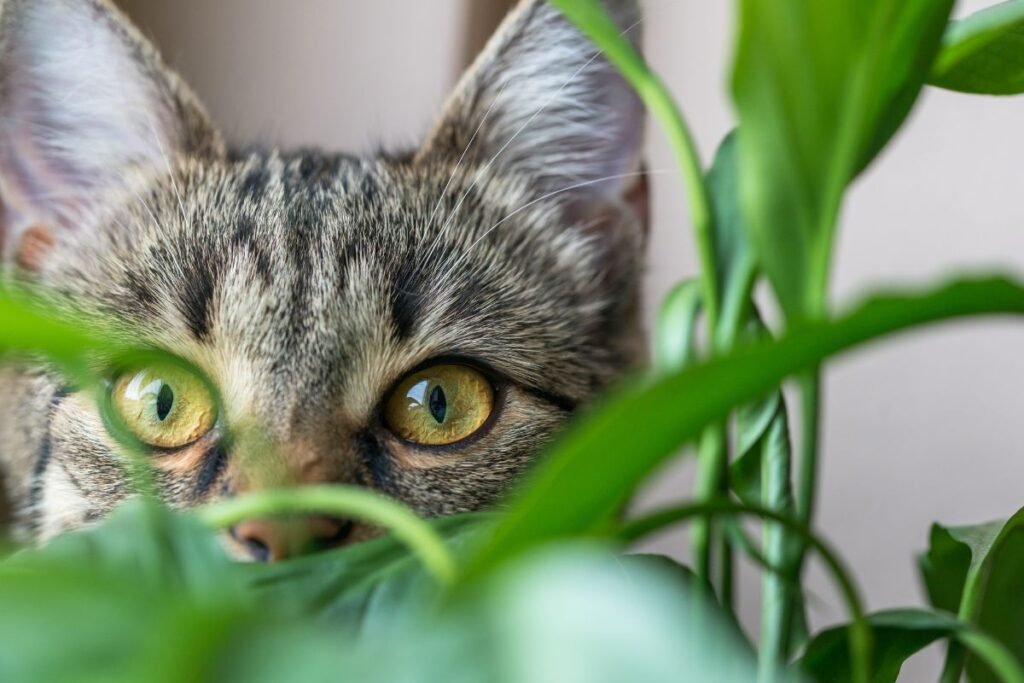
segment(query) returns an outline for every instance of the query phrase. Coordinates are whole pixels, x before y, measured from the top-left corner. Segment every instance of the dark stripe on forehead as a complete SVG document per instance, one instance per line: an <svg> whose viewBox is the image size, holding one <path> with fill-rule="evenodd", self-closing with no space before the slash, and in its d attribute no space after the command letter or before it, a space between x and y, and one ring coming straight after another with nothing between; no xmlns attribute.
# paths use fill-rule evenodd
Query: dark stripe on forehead
<svg viewBox="0 0 1024 683"><path fill-rule="evenodd" d="M154 316L159 306L159 299L156 292L152 286L152 280L146 275L136 270L128 270L125 274L123 294L118 297L117 305L119 312L137 313Z"/></svg>
<svg viewBox="0 0 1024 683"><path fill-rule="evenodd" d="M360 189L365 199L369 203L373 203L375 200L378 193L378 188L377 183L373 176L369 174L365 174L360 181Z"/></svg>
<svg viewBox="0 0 1024 683"><path fill-rule="evenodd" d="M235 228L231 240L232 246L236 249L246 249L250 255L257 274L268 287L274 281L271 260L264 245L255 238L255 226L253 220L247 216L242 216L236 221Z"/></svg>
<svg viewBox="0 0 1024 683"><path fill-rule="evenodd" d="M290 265L291 303L289 311L289 326L287 338L293 345L301 340L313 322L310 318L310 288L311 280L322 275L314 272L313 248L318 241L318 207L305 201L301 197L293 198L287 217L288 224L285 236L285 246L286 256Z"/></svg>
<svg viewBox="0 0 1024 683"><path fill-rule="evenodd" d="M312 189L321 190L333 184L339 177L344 166L353 166L359 163L357 158L346 154L327 154L314 150L305 149L290 153L284 153L280 157L285 166L282 177L287 193Z"/></svg>
<svg viewBox="0 0 1024 683"><path fill-rule="evenodd" d="M392 322L397 338L403 341L409 339L415 331L421 312L421 291L414 263L405 258L397 269L391 289L390 305Z"/></svg>
<svg viewBox="0 0 1024 683"><path fill-rule="evenodd" d="M182 250L184 278L180 283L178 295L178 308L193 336L202 342L208 338L213 320L213 299L219 286L224 264L224 253L194 242L189 248Z"/></svg>
<svg viewBox="0 0 1024 683"><path fill-rule="evenodd" d="M260 165L250 171L243 177L239 187L239 192L242 197L248 198L254 201L258 201L263 195L270 178L269 172L261 161Z"/></svg>

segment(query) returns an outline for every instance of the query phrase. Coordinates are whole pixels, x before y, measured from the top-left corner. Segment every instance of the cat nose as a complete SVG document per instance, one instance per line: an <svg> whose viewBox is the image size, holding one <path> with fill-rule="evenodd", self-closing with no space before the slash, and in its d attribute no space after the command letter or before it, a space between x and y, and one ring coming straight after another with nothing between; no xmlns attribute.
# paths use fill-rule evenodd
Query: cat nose
<svg viewBox="0 0 1024 683"><path fill-rule="evenodd" d="M342 546L350 535L353 527L353 521L321 516L255 519L243 522L231 528L229 532L232 538L244 548L252 560L260 562L275 562Z"/></svg>

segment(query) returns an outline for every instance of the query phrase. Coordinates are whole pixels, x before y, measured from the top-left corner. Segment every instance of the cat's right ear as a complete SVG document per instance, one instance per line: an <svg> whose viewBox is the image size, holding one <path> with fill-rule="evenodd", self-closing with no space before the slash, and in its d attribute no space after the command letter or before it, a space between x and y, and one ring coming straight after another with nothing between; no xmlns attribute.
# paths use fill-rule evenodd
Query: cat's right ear
<svg viewBox="0 0 1024 683"><path fill-rule="evenodd" d="M59 231L87 230L104 196L122 186L134 173L165 173L180 155L222 155L224 145L193 94L163 64L156 51L108 0L0 0L0 256L0 263L17 263L30 270L38 267Z"/></svg>

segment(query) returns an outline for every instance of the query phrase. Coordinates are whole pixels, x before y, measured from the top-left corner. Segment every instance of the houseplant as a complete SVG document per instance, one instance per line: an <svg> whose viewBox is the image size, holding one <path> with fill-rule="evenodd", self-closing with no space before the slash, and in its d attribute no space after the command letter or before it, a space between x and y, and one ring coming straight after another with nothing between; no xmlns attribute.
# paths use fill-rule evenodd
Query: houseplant
<svg viewBox="0 0 1024 683"><path fill-rule="evenodd" d="M933 289L877 295L836 312L828 304L829 273L844 191L900 127L925 84L982 94L1024 92L1024 2L1010 1L950 25L951 0L738 1L737 50L731 84L739 123L707 170L698 157L679 109L594 0L553 0L625 73L666 133L682 167L701 270L670 293L658 324L655 366L584 415L551 450L501 512L423 523L394 503L345 487L267 492L188 515L172 514L143 497L93 532L69 535L43 550L20 552L0 566L0 675L7 680L335 679L340 675L378 680L747 680L892 681L906 658L938 639L949 642L943 679L1024 681L1023 613L1012 591L1022 558L1021 515L979 528L934 528L921 570L932 606L865 615L854 579L814 526L821 366L838 353L912 327L962 316L1024 313L1024 285L1002 277L959 279ZM350 548L273 566L237 566L224 559L209 530L246 517L298 510L362 516L393 531L391 536ZM44 354L86 386L98 386L87 361L90 350L110 347L100 334L73 327L24 299L0 299L0 352ZM646 478L685 444L695 444L701 473L694 497L639 519L620 513ZM800 577L805 555L820 553L850 611L850 623L815 634L806 633ZM749 555L763 569L763 615L756 649L736 627L732 604L733 556ZM621 554L630 542L677 522L694 524L693 571L661 558ZM769 330L750 296L759 281L768 282L783 317ZM801 431L792 450L782 383L796 385ZM760 520L761 539L751 539L739 520ZM146 463L135 460L138 486L146 491Z"/></svg>

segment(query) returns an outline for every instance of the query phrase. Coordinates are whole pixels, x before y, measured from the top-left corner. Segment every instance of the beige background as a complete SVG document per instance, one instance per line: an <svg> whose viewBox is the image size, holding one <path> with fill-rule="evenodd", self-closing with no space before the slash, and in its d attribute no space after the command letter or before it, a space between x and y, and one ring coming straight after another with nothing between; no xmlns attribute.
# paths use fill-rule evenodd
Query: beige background
<svg viewBox="0 0 1024 683"><path fill-rule="evenodd" d="M912 554L924 546L931 520L966 524L1009 515L1024 503L1024 437L1021 432L1024 326L1017 322L989 320L914 334L836 361L827 372L820 525L856 571L873 609L920 601ZM412 143L423 133L478 37L488 9L475 0L124 0L124 4L199 92L216 119L236 141L261 140L287 145L323 145L357 152ZM928 90L906 128L851 192L845 207L832 296L839 306L878 286L931 281L953 272L995 268L1020 274L1024 267L1024 98L988 99ZM730 3L725 0L645 0L647 55L683 104L706 160L733 121L724 82L731 44ZM647 287L652 305L676 279L694 274L693 250L678 176L673 172L654 177L654 230ZM820 625L842 616L831 587L815 567L813 621ZM690 474L684 464L663 475L651 488L648 502L688 493ZM908 664L902 681L935 681L938 661L934 653ZM756 624L757 584L748 570L740 587L745 621ZM649 160L653 169L674 169L661 134L651 127ZM669 533L655 547L685 557L685 538ZM961 1L960 13L991 4L991 0Z"/></svg>

